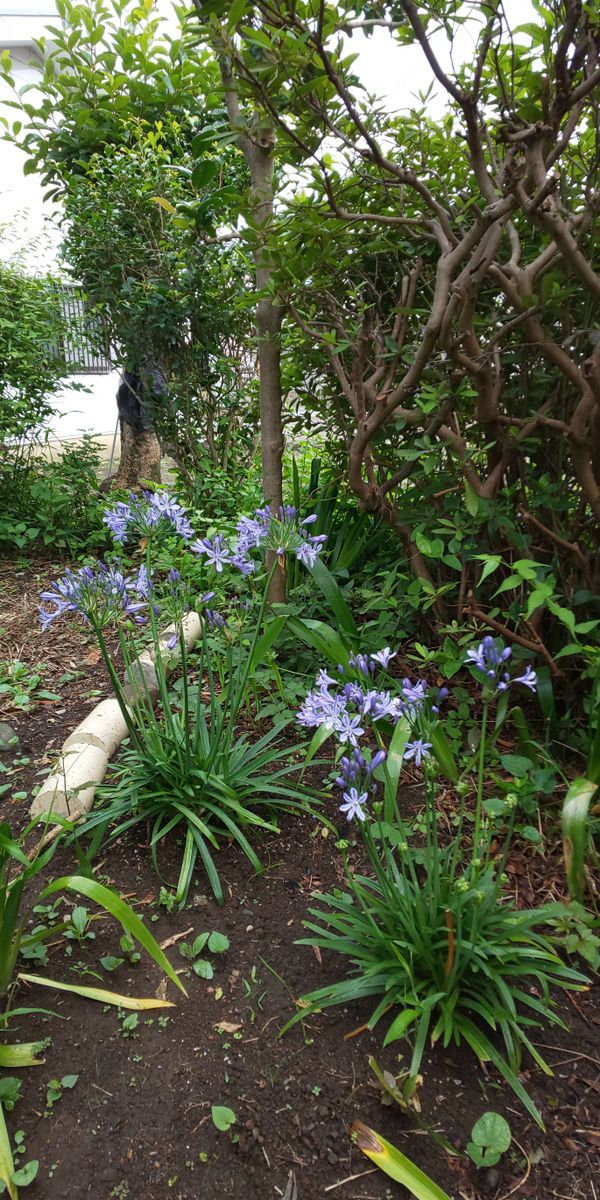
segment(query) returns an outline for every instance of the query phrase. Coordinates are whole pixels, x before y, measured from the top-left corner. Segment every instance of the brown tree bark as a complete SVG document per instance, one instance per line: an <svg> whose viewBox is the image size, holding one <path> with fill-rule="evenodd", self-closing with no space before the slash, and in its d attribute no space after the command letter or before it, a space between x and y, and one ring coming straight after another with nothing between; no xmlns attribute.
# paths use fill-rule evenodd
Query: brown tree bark
<svg viewBox="0 0 600 1200"><path fill-rule="evenodd" d="M280 358L280 338L283 310L268 293L273 271L267 245L267 237L274 210L274 161L275 133L271 124L257 124L251 135L240 130L242 122L235 79L229 61L221 56L220 67L231 129L239 133L239 143L247 163L251 180L250 206L256 237L253 255L258 296L256 313L257 353L258 364L262 475L264 496L272 511L276 511L282 504L282 461L284 448ZM269 593L269 603L284 602L286 594L285 570L283 560L274 574ZM269 569L273 561L266 561Z"/></svg>
<svg viewBox="0 0 600 1200"><path fill-rule="evenodd" d="M121 422L121 459L116 473L110 478L109 485L111 489L123 488L128 489L138 487L141 481L146 480L161 483L161 447L156 433L152 430L135 431L128 423Z"/></svg>

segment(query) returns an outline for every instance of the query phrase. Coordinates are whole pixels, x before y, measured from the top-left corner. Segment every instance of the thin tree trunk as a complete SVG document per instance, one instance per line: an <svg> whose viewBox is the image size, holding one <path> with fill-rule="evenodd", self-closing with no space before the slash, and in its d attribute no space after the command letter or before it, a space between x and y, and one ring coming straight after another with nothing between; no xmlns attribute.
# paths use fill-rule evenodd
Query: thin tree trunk
<svg viewBox="0 0 600 1200"><path fill-rule="evenodd" d="M121 459L116 473L110 480L110 489L121 488L129 489L138 487L141 481L146 480L161 483L161 448L156 433L152 430L137 431L125 422L121 422Z"/></svg>
<svg viewBox="0 0 600 1200"><path fill-rule="evenodd" d="M266 243L274 208L274 157L275 133L272 127L261 125L251 137L245 133L239 134L239 143L247 162L251 179L251 207L253 223L260 233L253 254L258 295L256 317L263 489L265 498L273 512L282 505L282 463L284 443L283 435L280 354L280 338L283 310L272 298L268 291L273 271ZM229 119L232 129L239 133L241 122L236 84L229 63L221 57L220 65ZM269 596L270 603L283 602L286 594L284 562L272 579Z"/></svg>

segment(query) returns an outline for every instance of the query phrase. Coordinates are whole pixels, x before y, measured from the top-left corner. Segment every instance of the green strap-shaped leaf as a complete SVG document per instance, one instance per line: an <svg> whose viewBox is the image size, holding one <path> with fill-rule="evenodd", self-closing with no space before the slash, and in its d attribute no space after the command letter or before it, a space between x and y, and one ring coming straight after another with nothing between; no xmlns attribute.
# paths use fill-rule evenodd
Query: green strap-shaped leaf
<svg viewBox="0 0 600 1200"><path fill-rule="evenodd" d="M437 724L433 728L430 735L431 739L433 752L445 776L452 782L456 782L458 778L458 770L450 744L446 735L441 725Z"/></svg>
<svg viewBox="0 0 600 1200"><path fill-rule="evenodd" d="M36 1057L40 1050L42 1043L23 1043L6 1045L0 1043L0 1068L11 1069L16 1069L43 1064L44 1059ZM34 1011L45 1011L43 1010L31 1010Z"/></svg>
<svg viewBox="0 0 600 1200"><path fill-rule="evenodd" d="M155 998L138 998L125 996L105 989L70 984L35 975L21 974L17 977L23 981L36 985L73 993L85 998L127 1009L141 1011L174 1006L172 1002Z"/></svg>
<svg viewBox="0 0 600 1200"><path fill-rule="evenodd" d="M390 1177L404 1186L418 1200L452 1200L438 1185L399 1150L374 1131L358 1120L351 1128L351 1135L358 1148L373 1162Z"/></svg>
<svg viewBox="0 0 600 1200"><path fill-rule="evenodd" d="M385 765L384 808L386 821L393 823L400 777L405 750L411 731L411 723L403 716L396 724L388 749Z"/></svg>
<svg viewBox="0 0 600 1200"><path fill-rule="evenodd" d="M597 783L585 778L576 778L570 785L562 808L562 830L565 864L569 893L572 898L582 904L585 888L585 857L586 853L588 814L591 801L598 789Z"/></svg>
<svg viewBox="0 0 600 1200"><path fill-rule="evenodd" d="M317 559L313 566L309 570L315 582L320 589L338 621L340 628L353 640L358 639L359 633L352 613L343 595L339 586L331 573L321 560Z"/></svg>
<svg viewBox="0 0 600 1200"><path fill-rule="evenodd" d="M489 1061L493 1062L499 1072L509 1084L524 1106L544 1133L545 1127L539 1110L521 1083L518 1077L497 1049L489 1040L468 1018L461 1016L459 1024L459 1031L474 1051L481 1062Z"/></svg>
<svg viewBox="0 0 600 1200"><path fill-rule="evenodd" d="M6 1186L10 1200L17 1200L18 1196L17 1189L13 1183L14 1167L8 1132L5 1121L3 1109L0 1102L0 1178Z"/></svg>
<svg viewBox="0 0 600 1200"><path fill-rule="evenodd" d="M255 670L275 643L282 631L286 623L287 617L277 617L268 624L264 632L257 641L253 651L251 663L251 671Z"/></svg>
<svg viewBox="0 0 600 1200"><path fill-rule="evenodd" d="M129 934L133 936L177 987L187 996L186 990L169 961L150 932L131 907L112 891L94 879L88 879L81 876L66 876L53 881L42 893L43 898L63 890L70 890L84 895L112 914Z"/></svg>
<svg viewBox="0 0 600 1200"><path fill-rule="evenodd" d="M350 653L347 646L338 632L323 622L301 618L289 617L287 623L288 630L295 636L314 649L335 666L339 664L348 667Z"/></svg>

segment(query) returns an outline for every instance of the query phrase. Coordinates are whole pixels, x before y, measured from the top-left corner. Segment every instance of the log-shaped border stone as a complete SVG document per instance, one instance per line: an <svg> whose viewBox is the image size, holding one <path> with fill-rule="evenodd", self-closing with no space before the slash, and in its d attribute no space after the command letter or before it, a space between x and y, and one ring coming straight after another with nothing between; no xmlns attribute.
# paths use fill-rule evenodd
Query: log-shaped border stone
<svg viewBox="0 0 600 1200"><path fill-rule="evenodd" d="M51 813L74 819L86 814L92 807L97 786L102 782L110 759L116 752L127 735L127 726L124 715L116 698L112 697L100 702L71 733L64 742L55 767L43 783L30 807L31 817L38 817ZM124 691L132 707L139 702L157 701L158 683L155 670L153 650L143 650L129 671L124 672ZM178 663L178 649L168 650L168 642L178 630L172 625L162 631L159 640L159 651L166 674L170 673ZM190 649L201 637L202 625L198 612L188 612L182 620L182 629L186 649Z"/></svg>

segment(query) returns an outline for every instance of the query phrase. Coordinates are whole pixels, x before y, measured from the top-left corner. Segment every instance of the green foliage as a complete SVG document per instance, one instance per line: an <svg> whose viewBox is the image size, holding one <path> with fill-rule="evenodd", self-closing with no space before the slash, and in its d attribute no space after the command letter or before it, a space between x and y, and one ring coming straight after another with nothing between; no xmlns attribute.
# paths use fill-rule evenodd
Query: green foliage
<svg viewBox="0 0 600 1200"><path fill-rule="evenodd" d="M102 507L98 490L99 452L95 441L86 436L74 448L64 447L59 457L48 457L41 451L23 453L21 449L9 449L0 463L0 547L28 552L65 552L72 554L102 546L106 543L106 532L102 525Z"/></svg>
<svg viewBox="0 0 600 1200"><path fill-rule="evenodd" d="M0 263L0 443L5 443L2 458L21 447L23 442L38 433L53 411L52 398L61 385L67 373L65 362L58 351L65 328L56 285L50 278L39 278L26 274L15 261Z"/></svg>
<svg viewBox="0 0 600 1200"><path fill-rule="evenodd" d="M572 898L580 903L583 901L585 886L585 866L589 836L589 817L592 803L598 790L598 783L585 778L576 778L569 786L562 810L562 829L565 866L569 891Z"/></svg>
<svg viewBox="0 0 600 1200"><path fill-rule="evenodd" d="M354 1142L364 1154L391 1178L402 1185L417 1200L451 1200L437 1184L398 1149L377 1133L359 1121L353 1124L351 1131Z"/></svg>
<svg viewBox="0 0 600 1200"><path fill-rule="evenodd" d="M231 458L245 457L252 445L252 429L246 423L254 401L246 401L243 334L249 335L247 319L238 310L238 298L244 286L244 268L235 251L191 239L169 212L195 195L189 168L188 132L167 117L152 130L145 122L123 124L123 145L105 146L90 157L85 174L72 177L64 204L70 221L62 250L77 278L81 280L103 336L108 333L118 363L143 373L144 364L158 363L168 380L168 397L148 395L156 426L189 480L203 466L226 467ZM236 176L235 160L222 165L230 178Z"/></svg>
<svg viewBox="0 0 600 1200"><path fill-rule="evenodd" d="M229 938L217 931L207 932L197 935L193 943L181 942L180 947L180 954L190 962L196 975L206 980L212 979L214 974L213 964L209 959L202 957L202 953L205 949L212 954L220 954L226 952L229 947Z"/></svg>
<svg viewBox="0 0 600 1200"><path fill-rule="evenodd" d="M47 700L54 701L59 699L58 695L45 689L43 685L43 674L44 664L38 664L37 668L33 671L24 663L17 660L11 661L0 661L0 706L8 703L8 707L31 710L40 701Z"/></svg>
<svg viewBox="0 0 600 1200"><path fill-rule="evenodd" d="M61 1099L64 1090L70 1090L74 1088L79 1078L79 1075L66 1075L59 1079L52 1079L48 1082L46 1092L46 1108L51 1109L57 1101Z"/></svg>
<svg viewBox="0 0 600 1200"><path fill-rule="evenodd" d="M86 896L115 917L130 936L134 937L175 984L183 991L177 976L155 940L131 908L115 894L92 878L72 875L61 877L42 887L38 876L44 874L60 842L56 835L44 849L42 838L29 856L24 853L25 842L37 823L34 819L23 831L18 839L13 838L9 824L0 825L0 1001L8 1004L19 980L17 965L19 955L27 955L54 935L72 929L77 934L77 928L70 918L57 924L38 925L28 933L28 922L37 904L58 892L69 891ZM40 979L42 983L89 995L91 990ZM103 993L104 999L110 1001L110 993Z"/></svg>
<svg viewBox="0 0 600 1200"><path fill-rule="evenodd" d="M372 874L367 876L350 863L347 840L343 842L346 889L315 895L305 943L342 955L349 962L349 977L322 987L302 997L301 1010L291 1024L310 1011L369 997L378 998L368 1024L372 1029L391 1008L398 1011L387 1031L384 1045L412 1035L414 1049L402 1091L408 1100L415 1092L427 1041L469 1045L481 1062L491 1061L536 1121L542 1125L541 1115L519 1078L522 1053L526 1050L544 1071L551 1073L528 1034L544 1022L563 1025L551 998L551 987L582 988L586 978L560 960L555 926L566 919L568 908L558 903L519 911L504 893L504 875L516 813L516 797L507 798L508 824L503 837L484 800L488 710L485 703L476 752L458 783L460 802L451 838L440 838L434 767L425 750L425 808L413 823L401 816L399 782L407 744L413 725L426 740L442 771L456 783L457 769L440 722L424 709L400 718L388 742L385 765L376 769L373 780L383 782L383 801L373 802L373 817L364 809L358 821ZM464 842L469 774L477 774L477 787L470 848ZM501 1053L492 1034L503 1039ZM359 806L367 803L366 785Z"/></svg>
<svg viewBox="0 0 600 1200"><path fill-rule="evenodd" d="M111 783L103 790L109 804L86 820L82 831L97 831L101 837L110 828L109 841L138 824L150 825L153 860L157 866L157 851L163 839L174 830L184 835L184 846L175 897L180 907L185 901L199 858L217 900L223 903L223 889L213 854L224 838L236 842L258 872L261 863L248 837L253 829L276 830L270 816L274 811L305 808L311 797L304 788L287 780L301 769L287 747L276 744L284 726L281 722L256 740L237 730L249 675L261 663L257 650L265 601L249 630L241 629L237 656L226 646L220 686L213 652L204 629L198 657L194 662L180 643L180 684L177 697L169 695L156 627L154 631L156 658L163 712L157 716L149 699L142 696L136 714L132 747L125 748L111 772ZM200 696L191 674L208 682L208 696ZM130 661L127 648L122 640L126 661Z"/></svg>
<svg viewBox="0 0 600 1200"><path fill-rule="evenodd" d="M28 86L19 90L5 60L1 70L15 94L11 103L21 119L7 126L7 137L19 143L27 155L26 172L39 172L51 198L60 199L65 213L63 256L85 292L89 310L97 318L90 327L103 352L108 339L115 363L140 375L157 431L188 483L208 465L226 470L231 460L246 462L254 449L256 397L247 380L252 373L250 315L245 296L247 265L235 245L217 244L216 231L224 221L235 223L240 196L248 181L242 152L226 141L215 146L212 131L222 121L223 101L217 90L217 63L189 41L185 28L172 37L152 3L140 7L134 0L86 0L85 4L60 0L57 25L49 26L50 42L40 41L46 67L32 97ZM168 382L167 395L151 394L154 367Z"/></svg>
<svg viewBox="0 0 600 1200"><path fill-rule="evenodd" d="M235 1112L227 1106L219 1106L213 1105L211 1109L211 1116L214 1126L221 1132L227 1132L237 1120Z"/></svg>
<svg viewBox="0 0 600 1200"><path fill-rule="evenodd" d="M3 1076L0 1080L0 1103L3 1107L5 1111L11 1111L15 1106L19 1099L22 1083L21 1078L10 1076Z"/></svg>
<svg viewBox="0 0 600 1200"><path fill-rule="evenodd" d="M498 1113L490 1111L483 1114L474 1125L471 1134L471 1140L467 1145L467 1153L477 1167L482 1168L493 1166L499 1161L501 1156L509 1149L511 1142L511 1131L508 1122Z"/></svg>

